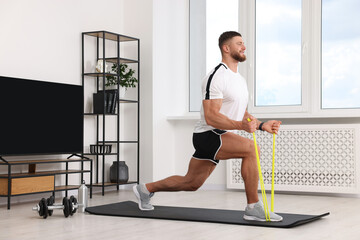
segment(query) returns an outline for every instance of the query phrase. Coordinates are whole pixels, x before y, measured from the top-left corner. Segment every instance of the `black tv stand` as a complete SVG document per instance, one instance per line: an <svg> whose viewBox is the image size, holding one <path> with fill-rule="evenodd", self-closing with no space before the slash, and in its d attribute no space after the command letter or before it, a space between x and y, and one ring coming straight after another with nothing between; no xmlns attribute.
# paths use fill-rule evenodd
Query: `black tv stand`
<svg viewBox="0 0 360 240"><path fill-rule="evenodd" d="M0 174L0 197L7 197L7 209L10 209L11 201L11 197L39 193L46 193L51 192L53 196L59 191L65 191L65 195L67 196L69 190L75 190L79 188L80 184L74 185L69 185L68 176L70 174L81 174L81 183L83 180L83 173L90 173L90 183L88 184L90 192L90 198L92 198L92 182L93 160L76 154L71 155L80 157L81 158L67 159L55 159L15 160L6 160L0 155L0 167L7 167L7 174ZM66 163L65 171L61 168L61 170L46 170L36 171L36 164L52 164L55 163ZM61 185L55 184L55 175L65 175L65 184ZM18 165L28 165L28 171L26 172L18 171L14 172L13 167ZM81 168L78 167L73 169L69 169L69 163L77 163L75 162L81 163ZM89 162L89 169L84 169L84 162Z"/></svg>

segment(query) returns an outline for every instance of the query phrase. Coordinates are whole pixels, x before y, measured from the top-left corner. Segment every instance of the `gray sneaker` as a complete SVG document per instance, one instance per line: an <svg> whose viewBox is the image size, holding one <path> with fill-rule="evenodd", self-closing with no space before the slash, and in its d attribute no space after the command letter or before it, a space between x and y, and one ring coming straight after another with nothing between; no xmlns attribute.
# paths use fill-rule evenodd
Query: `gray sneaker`
<svg viewBox="0 0 360 240"><path fill-rule="evenodd" d="M262 202L260 201L255 204L254 208L250 209L251 208L246 207L244 216L242 217L246 220L253 221L266 221L264 207ZM279 222L283 220L283 217L270 211L270 220L273 222Z"/></svg>
<svg viewBox="0 0 360 240"><path fill-rule="evenodd" d="M148 194L143 191L143 188L146 188L145 184L138 184L133 187L133 190L138 200L138 203L140 210L147 211L154 210L154 208L150 203L150 198L155 194L153 193Z"/></svg>

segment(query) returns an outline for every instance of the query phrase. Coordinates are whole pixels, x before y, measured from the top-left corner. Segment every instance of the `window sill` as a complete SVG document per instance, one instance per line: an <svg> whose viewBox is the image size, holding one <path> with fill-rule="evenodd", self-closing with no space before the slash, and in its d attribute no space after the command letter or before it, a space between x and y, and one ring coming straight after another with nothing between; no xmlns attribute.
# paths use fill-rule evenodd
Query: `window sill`
<svg viewBox="0 0 360 240"><path fill-rule="evenodd" d="M171 116L167 116L167 120L170 121L185 121L183 120L190 121L196 121L200 119L200 112L190 112L188 113L183 115Z"/></svg>

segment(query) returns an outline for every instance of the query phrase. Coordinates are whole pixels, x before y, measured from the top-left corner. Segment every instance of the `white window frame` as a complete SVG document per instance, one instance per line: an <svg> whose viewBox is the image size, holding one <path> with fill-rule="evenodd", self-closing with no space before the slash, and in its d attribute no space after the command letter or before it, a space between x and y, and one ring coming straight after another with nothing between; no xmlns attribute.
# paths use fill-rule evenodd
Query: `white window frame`
<svg viewBox="0 0 360 240"><path fill-rule="evenodd" d="M347 117L360 117L360 109L321 109L321 98L322 90L321 86L322 82L321 75L321 28L322 16L321 12L322 0L302 0L302 33L301 46L302 50L301 69L301 90L302 104L293 106L255 106L255 27L255 12L256 0L239 0L239 31L243 36L247 49L247 60L243 63L239 64L239 71L247 80L249 92L249 98L248 111L255 116L259 118L327 118L334 117L338 118Z"/></svg>

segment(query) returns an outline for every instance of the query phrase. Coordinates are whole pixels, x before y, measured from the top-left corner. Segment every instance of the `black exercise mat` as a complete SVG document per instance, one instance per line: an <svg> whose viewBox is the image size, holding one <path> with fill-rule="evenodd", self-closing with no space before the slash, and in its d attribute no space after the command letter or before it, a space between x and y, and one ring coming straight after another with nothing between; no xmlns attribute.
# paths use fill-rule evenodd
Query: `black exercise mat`
<svg viewBox="0 0 360 240"><path fill-rule="evenodd" d="M138 204L132 201L125 201L127 202L122 202L86 208L86 211L92 214L114 216L128 217L147 218L189 221L206 222L232 224L258 226L269 227L290 228L314 221L330 214L329 212L321 215L305 215L295 214L279 213L283 218L283 222L269 222L247 221L243 219L244 211L197 208L178 207L158 206L157 205L153 211L142 211L138 209Z"/></svg>

